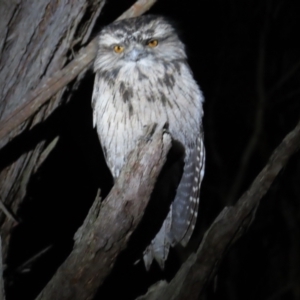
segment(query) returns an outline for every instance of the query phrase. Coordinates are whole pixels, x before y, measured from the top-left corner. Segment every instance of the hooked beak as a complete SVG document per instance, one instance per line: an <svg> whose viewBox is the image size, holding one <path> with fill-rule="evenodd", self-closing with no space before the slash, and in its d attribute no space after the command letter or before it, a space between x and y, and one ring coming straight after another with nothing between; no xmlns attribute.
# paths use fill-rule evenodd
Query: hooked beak
<svg viewBox="0 0 300 300"><path fill-rule="evenodd" d="M145 49L138 49L134 48L126 55L129 60L132 61L137 61L145 57L146 55L145 51L143 50Z"/></svg>

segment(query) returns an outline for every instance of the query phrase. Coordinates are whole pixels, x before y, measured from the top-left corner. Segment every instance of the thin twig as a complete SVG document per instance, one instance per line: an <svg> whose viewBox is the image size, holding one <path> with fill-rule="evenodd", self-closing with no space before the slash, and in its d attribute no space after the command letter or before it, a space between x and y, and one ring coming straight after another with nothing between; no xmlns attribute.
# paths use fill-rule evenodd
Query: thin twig
<svg viewBox="0 0 300 300"><path fill-rule="evenodd" d="M273 95L275 91L276 91L279 89L291 78L300 70L300 59L298 62L294 63L293 64L291 68L283 74L283 76L279 79L277 83L274 84L274 85L268 92L269 95Z"/></svg>
<svg viewBox="0 0 300 300"><path fill-rule="evenodd" d="M9 219L13 221L17 224L18 224L18 222L11 212L7 209L1 198L1 195L0 197L0 210L4 211L3 212L8 218Z"/></svg>
<svg viewBox="0 0 300 300"><path fill-rule="evenodd" d="M80 73L89 68L96 55L96 37L84 48L80 49L78 56L63 69L44 81L38 88L28 95L27 100L2 121L0 123L0 140L7 136L10 132L29 118L44 104L59 91L77 77ZM138 16L146 12L158 0L138 0L135 4L120 16L117 20L120 20L126 18Z"/></svg>
<svg viewBox="0 0 300 300"><path fill-rule="evenodd" d="M54 246L50 245L40 251L34 255L29 259L23 263L18 267L17 266L16 272L19 273L24 272L24 269L28 266L30 265L38 259L47 252Z"/></svg>

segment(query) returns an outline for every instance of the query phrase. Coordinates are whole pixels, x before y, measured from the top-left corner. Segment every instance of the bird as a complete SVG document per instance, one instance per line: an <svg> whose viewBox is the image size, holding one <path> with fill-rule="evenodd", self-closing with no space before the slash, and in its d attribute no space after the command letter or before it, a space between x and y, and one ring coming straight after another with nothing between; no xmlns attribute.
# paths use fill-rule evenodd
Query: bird
<svg viewBox="0 0 300 300"><path fill-rule="evenodd" d="M106 161L115 181L127 160L128 155L136 146L139 139L143 134L145 126L155 123L161 127L168 123L168 129L173 139L181 144L184 149L184 165L182 175L178 185L174 199L159 231L142 254L147 271L155 258L162 270L168 257L170 247L179 244L186 246L190 239L194 229L198 213L200 187L204 175L205 159L204 136L202 127L204 96L194 77L188 64L185 47L172 23L165 17L151 14L142 16L116 21L102 28L97 38L97 51L93 66L95 75L92 99L93 117L93 124L97 131Z"/></svg>

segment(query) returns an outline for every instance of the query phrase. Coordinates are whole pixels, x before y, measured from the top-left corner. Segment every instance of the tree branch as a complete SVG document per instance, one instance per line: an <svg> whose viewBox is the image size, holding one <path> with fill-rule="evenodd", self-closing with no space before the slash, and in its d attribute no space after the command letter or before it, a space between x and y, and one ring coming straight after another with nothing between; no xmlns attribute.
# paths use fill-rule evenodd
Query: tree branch
<svg viewBox="0 0 300 300"><path fill-rule="evenodd" d="M96 55L96 37L84 48L80 50L78 56L63 69L44 81L44 83L36 89L28 96L26 101L15 110L2 121L0 123L0 140L9 134L10 132L29 118L44 104L59 91L74 79L83 71L89 68ZM117 20L138 16L144 13L151 8L151 6L158 0L138 0L135 4L120 16Z"/></svg>
<svg viewBox="0 0 300 300"><path fill-rule="evenodd" d="M145 137L140 140L138 145L134 152L130 155L127 165L122 169L120 176L106 199L100 205L100 199L97 197L83 225L78 231L75 236L75 244L72 252L37 298L37 300L55 299L58 300L73 299L71 300L91 299L113 267L119 253L125 248L130 237L140 221L143 215L159 173L166 160L166 156L171 146L171 136L161 129L155 131L155 124L149 127Z"/></svg>
<svg viewBox="0 0 300 300"><path fill-rule="evenodd" d="M138 300L152 300L156 299L173 300L181 300L198 299L198 297L204 290L208 282L215 274L221 260L228 249L237 239L243 235L255 217L255 213L261 199L267 192L277 175L286 164L291 155L297 151L300 145L300 121L292 132L288 134L274 151L265 167L258 175L248 190L242 196L234 206L224 208L205 234L201 243L196 253L192 254L182 266L174 278L169 284L165 281L161 281L150 288L146 295L139 297Z"/></svg>
<svg viewBox="0 0 300 300"><path fill-rule="evenodd" d="M3 271L2 254L2 240L0 235L0 300L5 300L4 284L3 279Z"/></svg>

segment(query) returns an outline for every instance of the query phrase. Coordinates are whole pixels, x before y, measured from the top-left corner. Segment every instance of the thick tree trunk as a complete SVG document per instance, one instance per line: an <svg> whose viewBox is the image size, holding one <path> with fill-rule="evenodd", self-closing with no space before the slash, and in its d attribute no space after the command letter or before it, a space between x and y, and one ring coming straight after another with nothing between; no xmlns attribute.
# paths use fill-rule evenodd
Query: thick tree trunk
<svg viewBox="0 0 300 300"><path fill-rule="evenodd" d="M0 114L0 120L4 119L21 104L23 104L28 93L41 84L43 80L59 70L72 58L72 48L76 45L85 43L90 36L91 31L105 1L101 0L78 0L72 1L34 0L18 0L8 1L0 1ZM36 170L44 148L44 142L40 142L31 150L21 155L11 164L6 166L0 174L0 182L1 200L6 208L14 215L17 211L26 192L27 184L32 173ZM32 127L43 120L56 108L61 104L63 89L36 113L33 118L17 128L7 137L0 141L0 147L4 146L8 141ZM4 255L6 255L11 229L16 223L13 217L9 217L9 213L4 214L2 209L0 215L0 221Z"/></svg>

